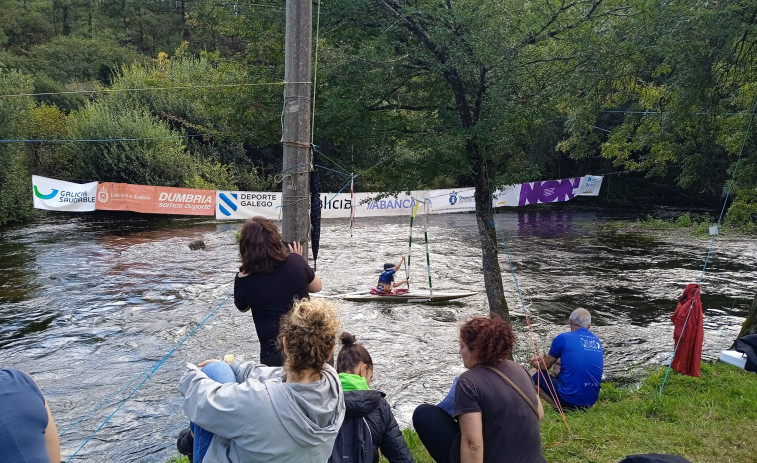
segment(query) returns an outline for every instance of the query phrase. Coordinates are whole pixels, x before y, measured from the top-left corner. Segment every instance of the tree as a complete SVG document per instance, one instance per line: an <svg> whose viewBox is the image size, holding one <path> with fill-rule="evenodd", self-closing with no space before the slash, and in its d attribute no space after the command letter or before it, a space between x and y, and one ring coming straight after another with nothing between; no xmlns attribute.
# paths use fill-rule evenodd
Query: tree
<svg viewBox="0 0 757 463"><path fill-rule="evenodd" d="M0 148L0 224L25 221L35 215L32 207L31 180L23 145L19 143L1 143ZM0 118L3 122L0 126L0 139L7 140L26 139L33 103L31 97L11 97L0 100ZM27 93L31 91L32 85L31 78L17 71L10 71L0 68L0 94Z"/></svg>
<svg viewBox="0 0 757 463"><path fill-rule="evenodd" d="M145 108L169 126L193 136L186 148L211 163L224 165L238 187L257 190L271 187L271 181L260 175L247 146L264 146L278 143L280 136L280 103L270 95L261 96L271 91L243 84L248 82L246 71L237 63L221 61L215 54L204 54L199 57L191 56L183 45L172 58L162 52L153 63L145 65L139 64L123 67L114 81L113 90L126 90L136 88L154 89L137 92L117 91L107 96L108 105L121 111L130 111L136 108Z"/></svg>
<svg viewBox="0 0 757 463"><path fill-rule="evenodd" d="M395 189L407 188L410 175L429 181L441 175L459 179L462 184L475 187L476 216L481 242L484 279L490 311L509 318L503 288L491 202L493 190L508 175L512 180L511 166L520 165L534 173L537 161L529 156L525 147L534 143L536 135L555 122L550 103L567 88L572 74L582 67L585 52L575 45L587 41L605 21L614 21L628 9L625 5L609 0L554 1L428 1L376 0L365 2L338 0L328 9L332 15L325 27L323 84L318 90L324 102L316 113L326 138L360 146L362 154L400 153L390 174L382 176Z"/></svg>
<svg viewBox="0 0 757 463"><path fill-rule="evenodd" d="M69 117L69 138L79 140L93 140L89 142L75 142L66 145L68 160L75 166L77 178L90 180L120 182L147 185L185 186L194 173L193 159L183 150L182 140L145 110L120 111L103 104L91 103L82 109L71 113ZM123 141L105 141L114 138L123 139Z"/></svg>
<svg viewBox="0 0 757 463"><path fill-rule="evenodd" d="M645 173L648 179L662 179L701 201L707 197L712 204L722 203L725 191L732 187L731 198L735 197L728 213L729 221L757 228L757 161L755 154L754 122L748 130L757 97L757 5L749 2L710 2L703 0L671 0L660 3L650 3L640 10L632 30L619 25L619 33L627 37L620 50L610 50L616 59L598 64L599 76L589 99L596 103L587 105L575 100L568 104L571 136L561 146L574 154L600 152L623 169Z"/></svg>

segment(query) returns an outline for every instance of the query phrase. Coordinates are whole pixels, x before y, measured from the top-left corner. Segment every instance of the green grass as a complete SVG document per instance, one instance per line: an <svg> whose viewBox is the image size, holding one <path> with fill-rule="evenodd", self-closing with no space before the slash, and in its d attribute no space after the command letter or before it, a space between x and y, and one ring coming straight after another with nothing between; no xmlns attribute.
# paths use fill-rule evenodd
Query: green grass
<svg viewBox="0 0 757 463"><path fill-rule="evenodd" d="M653 369L639 387L619 388L610 383L603 383L598 404L586 411L568 412L565 417L569 430L559 413L549 409L541 426L544 454L548 462L571 463L615 463L632 453L667 453L681 455L695 463L743 463L756 461L757 445L755 434L757 427L757 374L744 371L725 363L702 363L701 378L696 378L680 375L671 370L662 395L657 395L665 374L665 367ZM432 463L431 459L414 431L409 429L402 432L417 463ZM182 463L188 460L175 458L168 463Z"/></svg>
<svg viewBox="0 0 757 463"><path fill-rule="evenodd" d="M569 431L560 415L550 410L541 426L545 457L548 461L573 462L617 462L629 454L640 453L671 453L681 455L696 463L753 462L757 453L757 441L754 433L757 414L757 375L723 363L702 363L701 378L684 376L671 371L661 397L658 392L664 378L665 368L653 370L637 390L619 389L610 384L603 384L599 402L587 412L571 412L566 415Z"/></svg>
<svg viewBox="0 0 757 463"><path fill-rule="evenodd" d="M635 221L615 221L607 223L604 227L619 232L645 232L649 233L662 232L666 234L673 233L677 235L700 237L709 237L709 227L716 225L717 219L707 214L693 216L687 212L677 217L659 218L650 215ZM735 225L726 221L718 226L718 235L722 237L732 237L755 236L757 229L753 224Z"/></svg>

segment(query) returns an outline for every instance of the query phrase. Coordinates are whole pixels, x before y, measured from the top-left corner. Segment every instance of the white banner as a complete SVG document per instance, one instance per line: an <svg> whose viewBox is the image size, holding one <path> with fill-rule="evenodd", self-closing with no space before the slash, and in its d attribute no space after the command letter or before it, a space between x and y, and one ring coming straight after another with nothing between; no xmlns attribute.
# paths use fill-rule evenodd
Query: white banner
<svg viewBox="0 0 757 463"><path fill-rule="evenodd" d="M84 184L78 184L34 175L32 176L33 190L33 204L35 208L48 210L67 211L84 212L95 211L97 188L98 182L92 182Z"/></svg>
<svg viewBox="0 0 757 463"><path fill-rule="evenodd" d="M461 188L457 189L422 190L388 196L384 193L373 192L369 193L321 193L322 218L349 218L351 206L355 208L355 217L405 216L410 214L415 200L423 202L429 213L434 214L475 211L474 188ZM586 176L566 179L540 181L508 186L494 193L492 205L496 207L511 207L567 201L577 196L598 196L603 176ZM281 193L228 191L218 191L216 201L216 219L246 219L257 215L276 220L281 220Z"/></svg>
<svg viewBox="0 0 757 463"><path fill-rule="evenodd" d="M460 188L456 189L422 190L388 196L384 193L320 193L320 199L323 218L349 218L352 207L356 217L402 216L409 215L416 201L422 202L428 213L434 214L475 211L474 188ZM567 201L577 196L598 196L603 176L585 176L556 180L539 181L509 186L495 191L492 201L494 207L513 207ZM78 184L32 175L34 207L40 209L83 212L95 210L98 182ZM240 220L256 216L261 216L276 220L281 220L281 209L282 193L274 192L215 191L215 218L221 220ZM208 200L209 206L212 210L212 201ZM131 188L140 188L138 184Z"/></svg>
<svg viewBox="0 0 757 463"><path fill-rule="evenodd" d="M256 216L260 216L274 220L281 220L281 207L280 209L282 193L273 192L216 191L216 219L234 220L250 218Z"/></svg>

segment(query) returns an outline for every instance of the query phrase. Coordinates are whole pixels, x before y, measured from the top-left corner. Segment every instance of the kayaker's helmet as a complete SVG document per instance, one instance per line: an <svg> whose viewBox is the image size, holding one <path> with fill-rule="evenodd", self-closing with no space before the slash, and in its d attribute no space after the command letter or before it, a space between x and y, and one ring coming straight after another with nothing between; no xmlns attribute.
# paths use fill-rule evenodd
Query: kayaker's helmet
<svg viewBox="0 0 757 463"><path fill-rule="evenodd" d="M393 263L385 263L384 266L384 270L385 272L391 270L392 270L395 268L395 264Z"/></svg>

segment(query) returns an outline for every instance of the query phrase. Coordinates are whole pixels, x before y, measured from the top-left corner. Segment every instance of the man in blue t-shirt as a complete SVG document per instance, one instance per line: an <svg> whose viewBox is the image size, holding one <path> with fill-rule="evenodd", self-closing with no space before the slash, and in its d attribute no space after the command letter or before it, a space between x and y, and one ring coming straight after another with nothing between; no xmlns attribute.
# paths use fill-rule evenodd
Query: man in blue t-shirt
<svg viewBox="0 0 757 463"><path fill-rule="evenodd" d="M569 317L570 332L562 333L554 339L547 355L535 355L530 360L533 381L538 387L542 398L557 408L557 405L553 399L554 384L557 384L556 397L562 409L589 408L597 401L603 372L603 348L599 339L588 330L591 325L591 316L588 310L578 307ZM546 372L553 366L559 367L558 377L551 376Z"/></svg>
<svg viewBox="0 0 757 463"><path fill-rule="evenodd" d="M379 276L376 289L381 293L389 294L392 293L393 289L404 284L408 284L409 280L405 280L394 283L394 275L401 267L405 260L405 256L403 255L400 261L396 264L388 263L384 264L384 270Z"/></svg>

